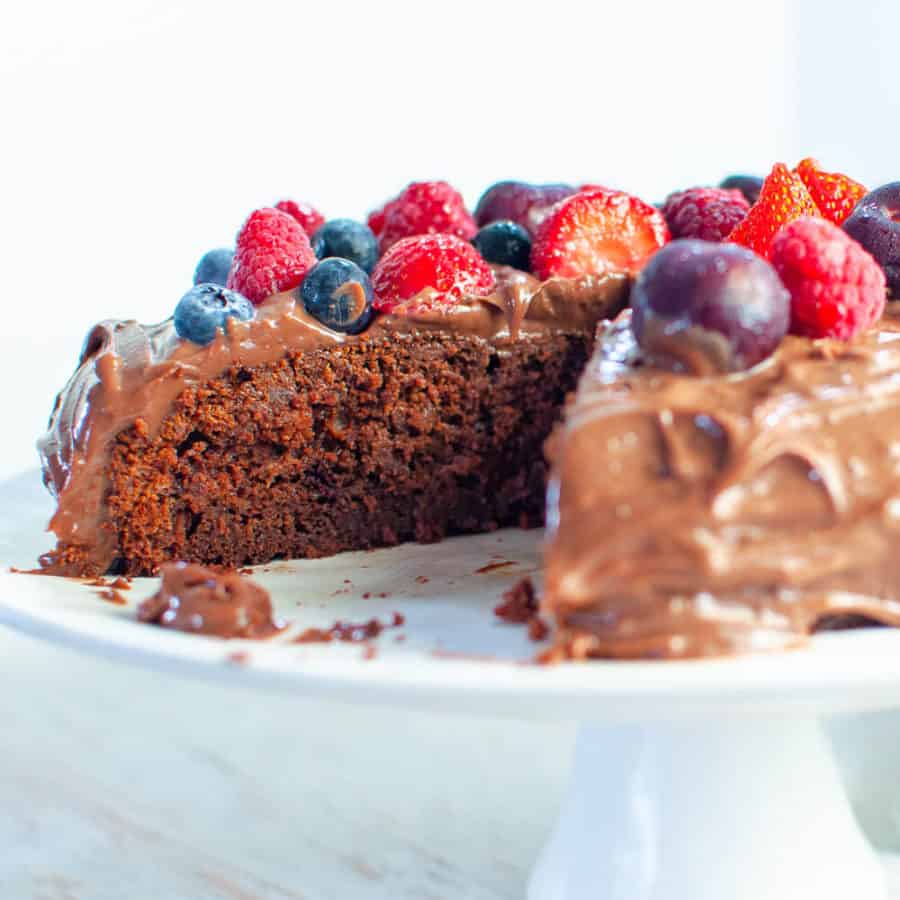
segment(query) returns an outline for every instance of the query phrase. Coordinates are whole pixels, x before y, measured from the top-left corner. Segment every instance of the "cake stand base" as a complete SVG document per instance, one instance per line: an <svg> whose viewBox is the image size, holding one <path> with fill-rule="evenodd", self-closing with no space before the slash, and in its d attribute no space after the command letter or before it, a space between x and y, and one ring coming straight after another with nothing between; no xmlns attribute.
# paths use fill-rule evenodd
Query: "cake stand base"
<svg viewBox="0 0 900 900"><path fill-rule="evenodd" d="M813 716L756 716L736 711L733 719L702 719L647 725L583 725L579 732L573 774L558 824L533 873L528 900L858 900L884 900L887 896L882 868L855 821L819 721Z"/></svg>

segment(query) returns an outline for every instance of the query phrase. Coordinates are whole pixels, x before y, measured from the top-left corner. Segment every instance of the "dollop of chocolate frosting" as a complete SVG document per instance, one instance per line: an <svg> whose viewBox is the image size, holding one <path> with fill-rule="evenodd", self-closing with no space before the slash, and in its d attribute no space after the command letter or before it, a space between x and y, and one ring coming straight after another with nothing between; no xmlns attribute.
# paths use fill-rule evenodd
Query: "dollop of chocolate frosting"
<svg viewBox="0 0 900 900"><path fill-rule="evenodd" d="M509 267L495 267L495 289L486 296L468 296L451 305L437 304L426 290L391 315L377 315L368 329L360 335L341 334L323 325L305 311L295 290L272 296L259 307L252 321L228 320L212 342L204 347L177 337L172 320L148 327L135 321L107 320L94 327L88 335L76 370L57 398L45 435L38 442L45 484L59 501L49 527L61 544L91 547L91 557L106 566L113 560L115 535L103 526L109 452L117 433L137 423L153 436L183 390L210 381L233 367L252 367L274 362L291 353L316 351L365 340L394 340L423 331L443 330L497 342L550 333L592 331L598 320L620 311L627 303L630 280L624 275L589 276L574 280L553 279L543 282ZM45 571L61 574L52 552L41 559Z"/></svg>
<svg viewBox="0 0 900 900"><path fill-rule="evenodd" d="M270 637L283 628L283 624L274 619L270 597L267 591L251 580L234 572L221 573L200 565L177 562L162 566L159 590L140 604L137 613L139 621L186 632L225 638L259 639Z"/></svg>
<svg viewBox="0 0 900 900"><path fill-rule="evenodd" d="M900 321L888 318L850 343L787 336L773 356L746 372L702 377L665 371L647 363L633 339L627 311L603 329L594 355L560 426L548 444L552 467L548 489L545 611L557 618L561 654L570 657L698 657L802 645L817 628L865 621L900 626L900 567L896 560L900 528Z"/></svg>

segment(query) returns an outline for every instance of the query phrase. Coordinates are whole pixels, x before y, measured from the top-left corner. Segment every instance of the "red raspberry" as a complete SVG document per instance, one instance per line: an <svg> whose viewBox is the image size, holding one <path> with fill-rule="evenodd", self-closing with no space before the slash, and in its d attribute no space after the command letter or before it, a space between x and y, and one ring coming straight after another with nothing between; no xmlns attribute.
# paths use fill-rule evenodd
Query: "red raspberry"
<svg viewBox="0 0 900 900"><path fill-rule="evenodd" d="M552 277L575 278L584 275L612 272L637 272L649 256L669 240L668 227L659 211L637 198L624 193L600 189L576 194L561 201L538 229L531 255L532 270L539 279L547 279Z"/></svg>
<svg viewBox="0 0 900 900"><path fill-rule="evenodd" d="M251 213L238 234L234 257L226 286L241 293L256 306L273 294L291 289L299 285L306 273L317 261L305 231L289 214L272 208L262 208Z"/></svg>
<svg viewBox="0 0 900 900"><path fill-rule="evenodd" d="M389 202L384 209L384 225L379 236L381 253L402 238L423 234L442 233L454 235L465 240L470 240L477 233L477 227L473 218L466 208L461 194L445 181L411 183L395 200Z"/></svg>
<svg viewBox="0 0 900 900"><path fill-rule="evenodd" d="M847 340L870 327L880 318L886 303L885 277L882 269L868 252L841 229L821 218L802 217L785 226L774 239L771 249L771 261L791 295L791 333L816 338L831 337Z"/></svg>
<svg viewBox="0 0 900 900"><path fill-rule="evenodd" d="M697 187L669 194L663 206L662 212L673 238L695 238L716 242L722 242L746 215L750 207L744 195L738 190L730 190L718 188Z"/></svg>
<svg viewBox="0 0 900 900"><path fill-rule="evenodd" d="M299 223L309 237L313 236L315 232L327 220L315 208L306 203L298 203L292 200L281 200L274 207L286 213Z"/></svg>
<svg viewBox="0 0 900 900"><path fill-rule="evenodd" d="M416 309L449 306L464 296L485 296L494 288L494 273L471 244L453 235L433 234L415 236L402 239L393 244L375 266L371 277L375 297L374 308L384 312L393 312L398 305ZM416 297L415 305L406 303Z"/></svg>
<svg viewBox="0 0 900 900"><path fill-rule="evenodd" d="M385 224L387 214L397 202L398 197L387 200L380 208L374 210L369 213L366 220L368 227L372 230L376 237L380 237Z"/></svg>
<svg viewBox="0 0 900 900"><path fill-rule="evenodd" d="M791 172L783 163L776 163L772 170L763 183L758 200L750 209L746 216L735 228L728 237L728 241L744 245L767 259L772 241L783 226L802 216L819 216L819 211L800 177Z"/></svg>
<svg viewBox="0 0 900 900"><path fill-rule="evenodd" d="M808 158L801 161L794 171L803 181L816 205L824 217L838 226L850 215L858 201L868 193L867 189L861 184L840 173L830 173L822 170L816 160Z"/></svg>

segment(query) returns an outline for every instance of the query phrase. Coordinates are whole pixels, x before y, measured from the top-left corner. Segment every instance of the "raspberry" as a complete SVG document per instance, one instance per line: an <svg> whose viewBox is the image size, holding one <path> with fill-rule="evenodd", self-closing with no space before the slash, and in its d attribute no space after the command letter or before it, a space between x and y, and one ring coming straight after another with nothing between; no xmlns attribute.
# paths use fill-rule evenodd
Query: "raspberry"
<svg viewBox="0 0 900 900"><path fill-rule="evenodd" d="M384 228L387 214L390 208L397 202L397 198L388 199L381 207L370 212L366 219L366 223L376 236L379 237Z"/></svg>
<svg viewBox="0 0 900 900"><path fill-rule="evenodd" d="M272 208L262 208L251 213L238 234L234 258L226 286L241 293L256 305L275 293L292 289L300 284L306 273L317 261L306 233L296 220L286 213Z"/></svg>
<svg viewBox="0 0 900 900"><path fill-rule="evenodd" d="M791 333L816 338L831 337L847 340L874 324L882 314L886 303L885 277L881 267L867 251L838 227L821 218L803 217L789 224L776 235L771 248L772 263L791 295Z"/></svg>
<svg viewBox="0 0 900 900"><path fill-rule="evenodd" d="M292 200L281 200L274 207L286 213L299 223L306 233L308 237L312 237L317 230L326 220L317 210L307 203L298 203Z"/></svg>
<svg viewBox="0 0 900 900"><path fill-rule="evenodd" d="M716 242L722 242L746 215L750 207L741 191L716 188L697 187L669 194L661 210L673 238L696 238Z"/></svg>
<svg viewBox="0 0 900 900"><path fill-rule="evenodd" d="M531 255L532 270L538 278L545 279L553 277L574 278L584 275L612 272L637 272L650 255L665 244L669 238L668 227L659 211L637 198L624 193L606 190L597 190L575 194L561 201L538 229Z"/></svg>
<svg viewBox="0 0 900 900"><path fill-rule="evenodd" d="M375 294L375 308L383 312L391 312L413 298L417 298L414 308L433 308L451 305L464 296L485 296L494 288L494 277L492 271L472 245L454 235L432 234L401 239L391 246L377 264L372 274L372 283ZM429 295L418 296L427 290Z"/></svg>
<svg viewBox="0 0 900 900"><path fill-rule="evenodd" d="M808 158L801 161L794 170L804 182L813 200L824 217L839 226L849 217L857 203L868 192L865 187L842 173L830 173L822 170L816 160Z"/></svg>
<svg viewBox="0 0 900 900"><path fill-rule="evenodd" d="M802 216L818 216L819 211L800 177L791 172L783 163L776 163L771 172L764 181L758 201L752 206L746 216L727 237L729 241L744 245L767 259L770 247L775 236L784 225Z"/></svg>
<svg viewBox="0 0 900 900"><path fill-rule="evenodd" d="M474 219L466 208L461 194L446 182L413 182L394 200L389 202L384 209L384 224L379 233L381 253L402 238L424 234L442 233L454 235L465 240L473 238L477 231Z"/></svg>

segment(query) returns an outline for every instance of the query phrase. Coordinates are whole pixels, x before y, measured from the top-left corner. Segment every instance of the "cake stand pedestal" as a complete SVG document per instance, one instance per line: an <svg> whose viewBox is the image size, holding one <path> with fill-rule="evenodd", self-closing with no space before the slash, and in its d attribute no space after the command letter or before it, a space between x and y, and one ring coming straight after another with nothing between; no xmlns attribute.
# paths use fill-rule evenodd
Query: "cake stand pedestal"
<svg viewBox="0 0 900 900"><path fill-rule="evenodd" d="M810 715L758 716L748 715L651 724L583 725L579 732L570 785L557 826L534 871L528 893L529 900L805 900L884 900L887 896L882 867L855 822L826 739L816 718Z"/></svg>

